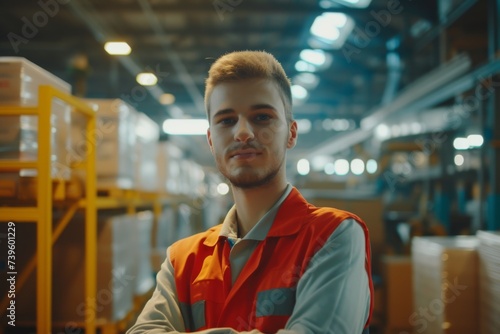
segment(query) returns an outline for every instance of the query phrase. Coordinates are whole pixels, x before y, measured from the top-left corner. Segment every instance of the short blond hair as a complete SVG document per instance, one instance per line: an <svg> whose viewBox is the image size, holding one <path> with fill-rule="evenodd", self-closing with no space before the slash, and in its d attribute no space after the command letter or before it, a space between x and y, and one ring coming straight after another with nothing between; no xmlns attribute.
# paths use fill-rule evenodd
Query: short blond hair
<svg viewBox="0 0 500 334"><path fill-rule="evenodd" d="M206 79L205 98L205 106L208 118L210 119L209 99L214 88L217 84L228 82L232 82L246 79L261 78L268 79L275 83L279 89L280 94L284 104L285 114L288 123L293 119L292 112L292 103L291 84L283 68L273 55L264 51L238 51L226 54L217 59L212 65L208 73L208 78Z"/></svg>

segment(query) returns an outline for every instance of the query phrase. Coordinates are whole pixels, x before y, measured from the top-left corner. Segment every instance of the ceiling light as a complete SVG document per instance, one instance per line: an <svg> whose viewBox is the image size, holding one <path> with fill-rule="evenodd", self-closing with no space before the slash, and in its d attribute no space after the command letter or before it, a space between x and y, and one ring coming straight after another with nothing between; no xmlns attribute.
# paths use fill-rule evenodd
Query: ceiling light
<svg viewBox="0 0 500 334"><path fill-rule="evenodd" d="M353 159L350 164L352 173L355 175L359 175L363 174L365 167L365 166L364 162L360 159Z"/></svg>
<svg viewBox="0 0 500 334"><path fill-rule="evenodd" d="M299 85L292 85L291 88L293 98L300 100L303 100L307 98L308 94L307 90L303 87Z"/></svg>
<svg viewBox="0 0 500 334"><path fill-rule="evenodd" d="M470 147L480 147L483 145L484 141L483 136L481 135L469 135L467 138L468 143Z"/></svg>
<svg viewBox="0 0 500 334"><path fill-rule="evenodd" d="M316 17L310 29L310 33L312 34L312 38L308 42L310 46L325 49L340 49L343 45L354 27L354 20L343 13L334 12L332 13L324 13Z"/></svg>
<svg viewBox="0 0 500 334"><path fill-rule="evenodd" d="M164 132L171 135L206 135L209 125L207 119L168 119L164 121L162 128Z"/></svg>
<svg viewBox="0 0 500 334"><path fill-rule="evenodd" d="M385 124L381 124L377 126L375 130L375 134L376 138L380 140L384 140L389 138L391 137L391 133L389 127Z"/></svg>
<svg viewBox="0 0 500 334"><path fill-rule="evenodd" d="M333 175L335 172L335 167L334 163L327 163L324 168L324 172L328 175Z"/></svg>
<svg viewBox="0 0 500 334"><path fill-rule="evenodd" d="M297 130L298 134L306 134L310 132L312 127L311 121L308 119L298 119L296 120L297 124Z"/></svg>
<svg viewBox="0 0 500 334"><path fill-rule="evenodd" d="M169 105L174 103L175 101L175 97L173 94L165 93L160 96L160 103L164 105Z"/></svg>
<svg viewBox="0 0 500 334"><path fill-rule="evenodd" d="M373 159L371 159L367 161L366 165L366 169L369 174L373 174L377 171L378 167L377 161Z"/></svg>
<svg viewBox="0 0 500 334"><path fill-rule="evenodd" d="M297 171L299 174L304 176L309 174L310 170L310 168L309 161L306 159L300 159L297 164Z"/></svg>
<svg viewBox="0 0 500 334"><path fill-rule="evenodd" d="M294 83L302 86L307 89L315 89L319 83L319 79L317 75L310 73L300 73L294 77Z"/></svg>
<svg viewBox="0 0 500 334"><path fill-rule="evenodd" d="M336 174L339 175L343 176L348 174L349 172L349 163L347 160L343 159L338 159L340 160L336 160L334 164Z"/></svg>
<svg viewBox="0 0 500 334"><path fill-rule="evenodd" d="M136 77L136 81L141 85L146 86L155 86L158 80L156 76L152 73L144 72L143 73L139 73Z"/></svg>
<svg viewBox="0 0 500 334"><path fill-rule="evenodd" d="M317 71L317 67L309 63L302 60L298 60L295 65L295 69L299 72L313 72Z"/></svg>
<svg viewBox="0 0 500 334"><path fill-rule="evenodd" d="M107 53L111 55L129 55L131 52L131 47L127 44L129 43L116 41L114 42L106 42L104 46L104 48Z"/></svg>
<svg viewBox="0 0 500 334"><path fill-rule="evenodd" d="M326 56L324 51L318 49L314 50L310 49L305 49L300 52L300 58L305 61L317 67L320 67L324 65L326 61Z"/></svg>
<svg viewBox="0 0 500 334"><path fill-rule="evenodd" d="M467 150L469 147L469 143L467 139L468 138L458 137L453 141L453 145L456 150Z"/></svg>
<svg viewBox="0 0 500 334"><path fill-rule="evenodd" d="M351 7L362 8L366 8L371 2L371 0L330 0L332 1L336 3L337 3Z"/></svg>
<svg viewBox="0 0 500 334"><path fill-rule="evenodd" d="M229 193L229 186L225 183L219 183L217 186L217 193L221 195L225 195Z"/></svg>
<svg viewBox="0 0 500 334"><path fill-rule="evenodd" d="M319 155L313 157L311 162L312 170L317 171L323 171L326 165L327 164L332 162L333 160L334 159L330 156L324 155Z"/></svg>
<svg viewBox="0 0 500 334"><path fill-rule="evenodd" d="M456 154L454 158L454 162L456 166L462 166L464 163L464 159L463 155L460 154Z"/></svg>

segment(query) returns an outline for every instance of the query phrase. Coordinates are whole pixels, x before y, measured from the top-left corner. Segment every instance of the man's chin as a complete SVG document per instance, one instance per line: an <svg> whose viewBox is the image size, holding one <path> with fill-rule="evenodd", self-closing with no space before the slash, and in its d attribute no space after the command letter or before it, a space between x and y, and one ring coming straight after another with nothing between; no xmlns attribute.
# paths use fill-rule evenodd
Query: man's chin
<svg viewBox="0 0 500 334"><path fill-rule="evenodd" d="M246 189L252 189L260 187L265 185L271 182L276 176L278 172L274 172L268 174L264 176L256 175L243 175L227 177L232 186L237 188Z"/></svg>

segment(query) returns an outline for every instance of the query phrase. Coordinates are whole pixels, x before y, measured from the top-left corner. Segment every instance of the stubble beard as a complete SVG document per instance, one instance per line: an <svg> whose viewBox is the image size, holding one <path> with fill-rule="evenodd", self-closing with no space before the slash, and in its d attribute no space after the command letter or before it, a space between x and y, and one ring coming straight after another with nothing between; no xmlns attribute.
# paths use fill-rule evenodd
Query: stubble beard
<svg viewBox="0 0 500 334"><path fill-rule="evenodd" d="M250 189L259 187L267 184L271 182L277 176L281 169L284 163L285 159L285 154L279 163L276 167L268 171L262 177L257 173L253 172L255 169L249 166L241 168L245 170L236 175L232 175L226 168L221 168L221 164L217 158L216 164L219 170L224 177L230 182L233 187L244 189Z"/></svg>

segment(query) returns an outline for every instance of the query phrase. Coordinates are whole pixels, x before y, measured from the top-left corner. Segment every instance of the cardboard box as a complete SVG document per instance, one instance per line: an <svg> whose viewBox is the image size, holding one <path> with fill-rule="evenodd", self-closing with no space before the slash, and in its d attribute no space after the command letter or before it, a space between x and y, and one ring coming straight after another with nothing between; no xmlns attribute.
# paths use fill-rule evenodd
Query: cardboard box
<svg viewBox="0 0 500 334"><path fill-rule="evenodd" d="M414 307L415 312L410 320L415 330L419 333L430 333L434 334L445 333L461 334L478 333L479 329L479 283L478 268L479 264L477 251L478 239L472 236L460 236L456 237L414 237L412 245Z"/></svg>
<svg viewBox="0 0 500 334"><path fill-rule="evenodd" d="M133 309L133 299L135 288L135 266L134 249L130 247L131 241L135 232L133 216L108 216L99 218L97 241L97 283L96 306L96 320L115 321L121 320ZM78 215L69 224L53 247L52 302L54 306L52 310L52 318L54 322L84 322L88 316L84 303L84 290L86 275L85 271L84 224L83 217ZM20 321L32 322L36 321L36 269L30 276L24 287L20 288L16 293L16 320ZM36 227L32 224L17 224L16 231L19 252L17 265L19 272L26 267L27 260L36 252Z"/></svg>
<svg viewBox="0 0 500 334"><path fill-rule="evenodd" d="M480 334L495 334L500 332L500 243L500 232L486 231L478 231L477 235L479 242L478 251L479 255L480 297Z"/></svg>
<svg viewBox="0 0 500 334"><path fill-rule="evenodd" d="M72 135L74 144L72 149L74 161L81 161L84 153L89 149L96 151L96 167L98 188L105 189L111 188L130 189L134 187L134 164L135 160L134 149L136 143L135 126L137 115L137 111L125 102L119 99L86 99L86 101L96 112L97 119L95 131L87 138L85 130L86 123L83 117L75 118L72 124Z"/></svg>
<svg viewBox="0 0 500 334"><path fill-rule="evenodd" d="M412 271L412 262L410 256L384 256L382 259L383 273L383 280L386 321L386 330L394 330L411 332L411 326L409 320L413 312L413 294Z"/></svg>
<svg viewBox="0 0 500 334"><path fill-rule="evenodd" d="M39 85L49 85L67 94L71 94L71 85L24 58L18 57L0 57L0 105L7 106L38 106ZM0 116L0 159L13 159L27 161L37 159L38 145L38 116ZM51 109L43 112L51 112L51 124L50 139L52 168L51 172L54 178L68 179L70 175L68 153L71 146L69 133L71 114L71 108L65 103L55 97L52 101ZM35 176L37 171L27 169L20 172L20 176Z"/></svg>

